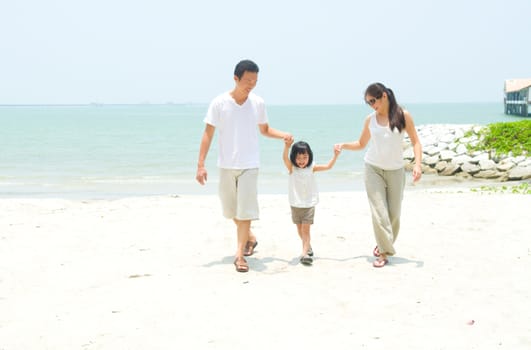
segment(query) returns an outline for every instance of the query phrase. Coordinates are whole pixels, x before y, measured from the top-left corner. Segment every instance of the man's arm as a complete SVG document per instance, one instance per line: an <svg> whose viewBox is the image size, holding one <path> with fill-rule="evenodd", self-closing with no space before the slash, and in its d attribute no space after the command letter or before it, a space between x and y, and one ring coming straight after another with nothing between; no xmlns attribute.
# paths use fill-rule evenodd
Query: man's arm
<svg viewBox="0 0 531 350"><path fill-rule="evenodd" d="M196 180L203 186L207 180L207 171L205 167L205 162L212 140L214 135L215 127L209 124L206 124L204 132L201 140L198 161L197 167Z"/></svg>
<svg viewBox="0 0 531 350"><path fill-rule="evenodd" d="M264 123L266 124L259 124L260 133L265 136L267 137L279 139L283 139L285 141L291 141L293 140L293 136L289 133L284 132L270 127L268 123Z"/></svg>

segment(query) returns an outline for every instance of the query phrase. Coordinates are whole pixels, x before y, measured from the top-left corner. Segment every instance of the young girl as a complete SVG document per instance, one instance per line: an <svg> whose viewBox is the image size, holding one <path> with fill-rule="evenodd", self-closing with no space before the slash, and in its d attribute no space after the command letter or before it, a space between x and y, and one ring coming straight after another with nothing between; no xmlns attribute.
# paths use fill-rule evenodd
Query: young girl
<svg viewBox="0 0 531 350"><path fill-rule="evenodd" d="M353 142L336 144L335 149L361 150L370 142L369 148L365 156L365 186L371 210L374 234L377 246L373 249L373 255L378 258L373 262L373 266L378 268L385 266L388 262L387 257L395 254L394 243L399 232L400 225L401 205L405 183L402 142L403 143L404 132L408 134L414 149L415 163L412 174L414 182L421 178L421 164L422 150L411 115L398 105L393 91L380 83L374 83L367 87L365 94L365 102L375 110L366 119L359 139Z"/></svg>
<svg viewBox="0 0 531 350"><path fill-rule="evenodd" d="M313 153L308 143L300 141L293 144L293 140L286 140L283 154L283 159L289 174L289 200L291 208L292 218L302 242L302 252L300 260L302 264L309 265L313 263L313 251L310 244L310 227L313 223L314 219L315 206L318 202L318 192L314 176L314 172L328 170L333 167L340 152L339 148L334 148L334 155L330 161L325 165L317 165L313 163ZM288 157L289 150L292 143L291 151Z"/></svg>

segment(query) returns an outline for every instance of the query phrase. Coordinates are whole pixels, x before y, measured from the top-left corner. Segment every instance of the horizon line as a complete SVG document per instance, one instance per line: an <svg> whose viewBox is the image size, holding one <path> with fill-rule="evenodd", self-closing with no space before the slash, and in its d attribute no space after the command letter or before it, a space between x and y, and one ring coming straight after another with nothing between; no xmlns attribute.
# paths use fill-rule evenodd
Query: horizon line
<svg viewBox="0 0 531 350"><path fill-rule="evenodd" d="M85 107L90 106L96 107L111 106L195 106L193 105L199 106L208 105L210 102L185 102L179 103L175 102L159 103L142 102L136 103L112 103L90 102L88 103L0 103L0 107L70 107L81 106ZM266 103L266 106L340 106L361 105L365 105L362 103ZM455 101L446 101L442 102L406 102L400 103L400 105L413 104L459 104L482 103L503 103L503 101L463 101L459 102Z"/></svg>

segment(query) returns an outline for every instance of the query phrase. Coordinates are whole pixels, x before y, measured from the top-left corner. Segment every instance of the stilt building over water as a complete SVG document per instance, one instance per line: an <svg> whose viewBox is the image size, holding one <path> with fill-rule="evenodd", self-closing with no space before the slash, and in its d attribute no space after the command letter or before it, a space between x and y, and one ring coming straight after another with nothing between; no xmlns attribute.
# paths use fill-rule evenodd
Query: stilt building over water
<svg viewBox="0 0 531 350"><path fill-rule="evenodd" d="M531 79L510 79L505 81L504 94L504 108L505 114L525 116L526 117L531 114Z"/></svg>

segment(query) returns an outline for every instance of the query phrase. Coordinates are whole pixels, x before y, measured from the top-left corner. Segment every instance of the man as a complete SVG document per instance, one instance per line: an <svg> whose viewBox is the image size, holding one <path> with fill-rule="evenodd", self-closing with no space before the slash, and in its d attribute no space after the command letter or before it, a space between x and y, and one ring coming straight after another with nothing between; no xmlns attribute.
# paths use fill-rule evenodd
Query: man
<svg viewBox="0 0 531 350"><path fill-rule="evenodd" d="M252 255L257 244L257 239L251 231L251 221L259 219L259 212L257 196L257 183L259 163L259 151L258 128L262 135L273 138L288 140L294 139L291 134L274 129L269 126L263 99L251 92L257 84L259 68L255 63L249 60L243 60L236 65L234 73L235 87L231 91L221 94L212 101L204 120L206 124L200 147L196 180L203 186L207 178L207 171L205 167L205 161L216 127L219 131L218 141L219 145L218 160L219 174L219 193L224 217L234 220L237 230L237 250L235 256L234 264L237 272L247 272L249 268L244 256Z"/></svg>

